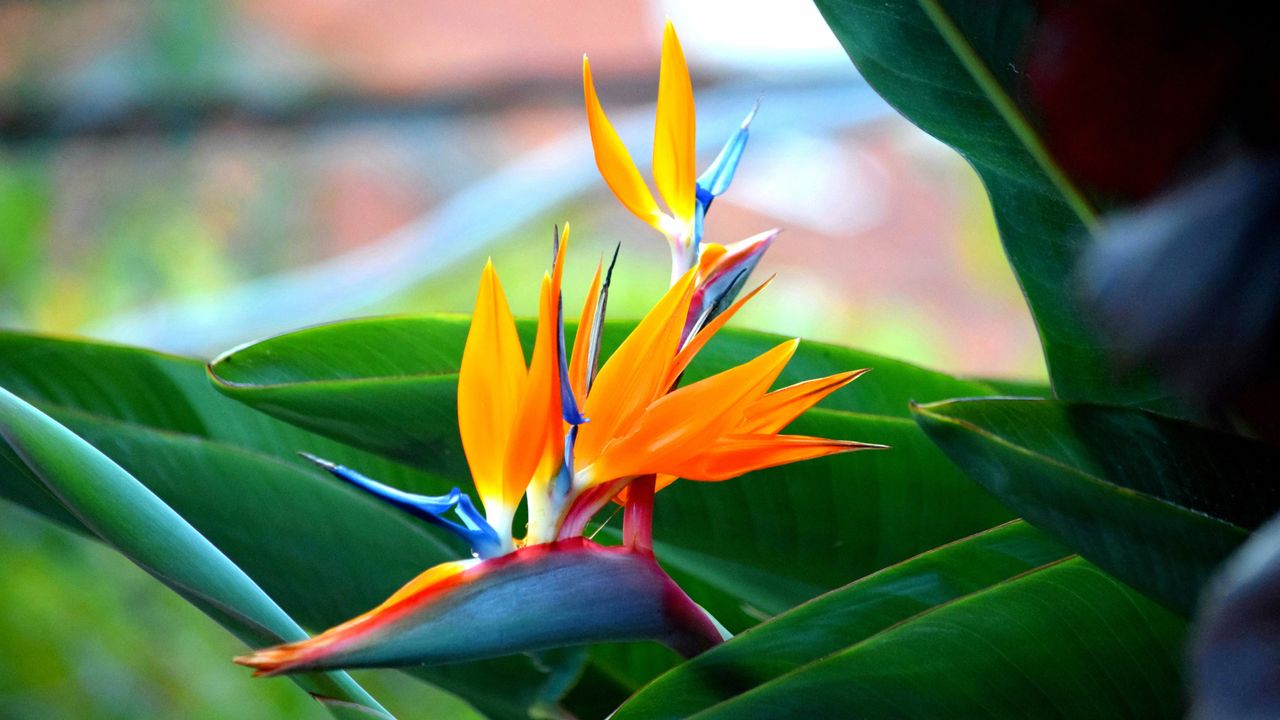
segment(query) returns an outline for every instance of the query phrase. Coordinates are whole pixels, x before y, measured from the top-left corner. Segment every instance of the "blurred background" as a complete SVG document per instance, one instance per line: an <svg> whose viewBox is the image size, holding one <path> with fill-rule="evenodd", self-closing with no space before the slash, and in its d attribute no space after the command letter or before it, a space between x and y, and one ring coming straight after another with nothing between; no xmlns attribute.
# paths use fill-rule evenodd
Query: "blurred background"
<svg viewBox="0 0 1280 720"><path fill-rule="evenodd" d="M592 162L581 100L581 54L589 53L604 104L639 163L649 156L662 20L674 20L690 63L698 102L700 159L707 163L758 98L762 103L737 180L708 218L707 239L726 243L775 226L786 229L757 272L779 275L774 285L734 321L740 325L847 344L960 374L1040 379L1044 373L1034 328L1001 251L981 184L960 158L901 119L866 87L812 5L803 0L748 4L726 0L519 3L367 0L7 1L0 4L0 327L94 337L208 358L237 344L298 326L359 315L469 311L483 257L493 256L517 314L535 315L536 284L549 260L552 223L572 220L574 241L565 303L577 305L599 254L622 244L610 315L638 316L666 286L669 264L664 241L613 200ZM285 681L251 682L226 660L240 648L232 638L113 553L57 531L7 505L0 508L0 718L323 717L323 713ZM433 707L432 717L467 716L464 705L384 673L369 681L391 709Z"/></svg>

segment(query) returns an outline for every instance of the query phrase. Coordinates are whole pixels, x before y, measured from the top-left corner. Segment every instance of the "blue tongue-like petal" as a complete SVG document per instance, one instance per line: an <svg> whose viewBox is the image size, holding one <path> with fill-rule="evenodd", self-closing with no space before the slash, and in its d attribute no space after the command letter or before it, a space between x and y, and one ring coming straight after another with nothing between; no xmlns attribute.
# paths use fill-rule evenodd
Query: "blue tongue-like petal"
<svg viewBox="0 0 1280 720"><path fill-rule="evenodd" d="M712 163L697 180L697 198L704 211L710 206L712 200L726 191L730 185L747 143L749 134L749 126L759 107L758 100L740 126L729 139Z"/></svg>
<svg viewBox="0 0 1280 720"><path fill-rule="evenodd" d="M563 301L562 296L557 298L557 321L558 327L557 350L559 366L561 404L562 416L565 422L575 427L587 421L581 412L571 386L567 359L563 314Z"/></svg>
<svg viewBox="0 0 1280 720"><path fill-rule="evenodd" d="M320 467L339 479L406 513L452 532L470 544L474 551L481 557L490 557L502 554L501 543L496 532L476 509L469 496L455 487L445 496L431 496L409 493L371 479L349 468L331 462L305 452L299 452L301 456ZM448 519L443 516L453 510L463 521L463 525Z"/></svg>
<svg viewBox="0 0 1280 720"><path fill-rule="evenodd" d="M588 421L581 413L570 382L565 336L563 306L563 297L562 293L556 298L557 308L556 322L558 330L557 345L557 356L559 368L561 404L561 412L563 420L574 427ZM557 224L553 228L553 247L552 252L553 266L559 260L561 237Z"/></svg>
<svg viewBox="0 0 1280 720"><path fill-rule="evenodd" d="M609 291L613 272L619 255L620 243L616 245L599 292L589 340L587 366L586 385L588 393L592 385L598 368L604 322L606 314Z"/></svg>

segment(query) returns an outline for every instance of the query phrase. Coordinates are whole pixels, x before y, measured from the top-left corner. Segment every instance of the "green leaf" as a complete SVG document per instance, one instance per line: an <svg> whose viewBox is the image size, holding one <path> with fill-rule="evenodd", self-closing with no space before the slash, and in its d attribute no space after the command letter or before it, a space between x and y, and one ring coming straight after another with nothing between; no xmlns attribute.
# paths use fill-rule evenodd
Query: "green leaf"
<svg viewBox="0 0 1280 720"><path fill-rule="evenodd" d="M320 629L371 607L433 559L420 549L436 535L386 512L292 459L295 449L310 450L402 488L433 493L467 478L412 470L287 426L215 394L194 362L99 345L0 335L0 379L15 383L156 490L234 558L306 626ZM655 522L658 558L692 596L737 631L811 597L906 557L1007 520L1010 512L964 477L907 417L907 400L995 392L991 388L855 351L805 343L784 382L867 365L875 370L794 424L794 431L889 443L894 450L828 458L719 483L681 482L659 494ZM343 397L315 422L368 446L377 433L361 428L365 417L377 431L409 436L386 417L422 424L421 416L448 415L447 428L422 427L437 436L440 449L461 458L454 421L454 377L466 323L436 320L385 320L345 323L288 335L291 347L268 353L276 339L243 351L261 373L300 380L311 359L314 371L351 382L284 382L301 397L332 389ZM547 700L510 657L499 670L492 665L431 668L429 677L491 714L510 716ZM709 345L693 375L702 375L774 345L781 337L732 332ZM672 659L642 646L628 646L608 671L628 690L665 668ZM280 521L266 510L301 496L312 498L317 507L295 515L297 526L271 536L281 557L263 556L255 541ZM311 551L323 515L350 514L354 529L340 526L321 534L324 552ZM390 383L408 391L382 393L379 379L366 380L346 367L374 369L379 362ZM213 444L241 463L200 471ZM415 383L435 384L431 370L445 376L439 397L414 395ZM356 588L345 577L386 573L383 585ZM200 501L210 483L226 489L205 505ZM238 387L237 397L257 399L254 386ZM616 519L597 537L616 539ZM13 488L0 472L0 493Z"/></svg>
<svg viewBox="0 0 1280 720"><path fill-rule="evenodd" d="M90 444L8 391L0 387L0 436L35 478L89 530L251 645L303 640L307 635L253 580L159 498ZM299 677L299 686L318 698L339 718L375 715L386 718L392 717L346 674L335 672Z"/></svg>
<svg viewBox="0 0 1280 720"><path fill-rule="evenodd" d="M1053 398L1053 390L1043 381L1034 380L996 378L985 378L980 378L980 382L993 387L1001 396L1018 397Z"/></svg>
<svg viewBox="0 0 1280 720"><path fill-rule="evenodd" d="M866 366L874 370L794 423L793 432L885 443L891 451L853 453L760 472L722 483L680 482L658 494L654 522L655 549L661 564L693 597L733 631L737 632L823 592L915 554L1008 520L1011 514L957 471L908 418L909 399L997 393L986 383L961 380L874 355L818 343L802 343L780 384ZM302 330L237 349L214 362L211 372L221 391L269 413L358 446L463 480L468 475L456 432L456 373L468 324L460 318L394 318L351 321ZM689 374L691 380L737 364L783 341L782 337L730 329L724 331L701 352ZM610 678L630 688L670 666L675 658L659 650L615 647L591 651ZM604 352L615 348L632 324L610 323ZM616 519L601 530L598 539L619 540ZM521 323L527 349L533 324Z"/></svg>
<svg viewBox="0 0 1280 720"><path fill-rule="evenodd" d="M793 424L794 432L890 444L892 451L855 453L757 473L725 483L680 482L658 495L654 534L659 561L728 628L738 630L885 565L1009 519L1009 514L955 471L909 419L907 405L913 397L946 397L956 393L995 394L988 385L957 379L870 354L819 343L803 343L779 382L783 384L855 368L870 367L874 370ZM331 436L465 481L468 476L456 430L456 372L467 328L466 319L429 317L358 320L306 329L243 347L216 360L210 370L221 391L262 410ZM702 351L688 374L693 380L742 362L783 341L784 337L725 329ZM610 352L633 325L614 322L606 334L605 351ZM520 323L528 347L532 323ZM616 539L617 528L609 527L601 537Z"/></svg>
<svg viewBox="0 0 1280 720"><path fill-rule="evenodd" d="M457 372L469 322L467 318L439 316L416 318L377 318L336 323L304 329L244 346L221 356L210 365L210 374L220 391L253 407L297 425L359 447L455 479L469 476L457 434L455 389ZM868 366L875 371L823 402L823 407L889 417L909 417L908 403L953 397L996 394L995 388L978 381L961 380L880 356L821 343L804 342L779 380L782 384ZM691 381L739 364L787 339L764 333L725 329L699 355L687 375ZM634 325L633 321L608 323L601 356L608 357ZM532 346L534 323L520 320L519 327L526 350Z"/></svg>
<svg viewBox="0 0 1280 720"><path fill-rule="evenodd" d="M972 164L988 191L1004 247L1037 324L1053 388L1059 398L1171 409L1154 383L1138 375L1119 380L1102 345L1087 326L1074 298L1072 282L1076 261L1097 221L1094 209L1051 158L1027 117L1012 99L1019 96L1019 57L1036 19L1033 3L1022 0L815 0L818 7L864 78L892 105L924 131L953 147Z"/></svg>
<svg viewBox="0 0 1280 720"><path fill-rule="evenodd" d="M834 708L846 708L857 717L884 718L1092 716L1167 717L1177 715L1179 646L1184 627L1176 617L1128 589L1019 521L931 551L834 591L756 627L665 674L633 696L615 715L616 720L676 718L830 717Z"/></svg>
<svg viewBox="0 0 1280 720"><path fill-rule="evenodd" d="M798 433L869 439L891 445L890 451L854 453L755 473L723 483L679 482L657 495L654 517L655 552L661 564L686 592L728 628L737 633L822 593L924 551L1009 520L1011 514L948 464L923 434L906 420L815 409L795 422L791 429ZM618 683L631 690L675 664L679 659L660 648L610 646L592 649L592 659ZM617 528L609 524L596 538L620 542Z"/></svg>
<svg viewBox="0 0 1280 720"><path fill-rule="evenodd" d="M735 633L831 589L931 548L1004 522L1012 515L952 468L921 432L904 420L829 410L814 410L795 422L790 429L798 433L869 440L891 445L890 451L860 452L755 473L723 483L680 482L658 494L654 520L655 550L662 564L690 594Z"/></svg>
<svg viewBox="0 0 1280 720"><path fill-rule="evenodd" d="M320 631L373 607L428 566L465 556L466 549L449 544L443 536L345 487L295 456L297 450L310 450L417 492L439 492L450 486L442 478L401 466L274 420L214 393L201 363L136 349L0 332L0 382L71 429L135 476L235 562L305 628ZM545 695L548 684L562 670L556 661L537 666L522 656L447 667L411 670L413 674L460 695L478 709L494 718L526 718L530 707L548 705L558 698ZM83 527L0 446L1 495L74 528ZM495 681L502 683L505 693L492 692Z"/></svg>
<svg viewBox="0 0 1280 720"><path fill-rule="evenodd" d="M1202 588L1216 566L1280 505L1280 484L1275 482L1275 468L1280 466L1280 449L1141 411L1043 400L975 400L952 401L916 407L916 419L929 435L971 477L1032 524L1053 535L1096 564L1177 611L1190 614Z"/></svg>

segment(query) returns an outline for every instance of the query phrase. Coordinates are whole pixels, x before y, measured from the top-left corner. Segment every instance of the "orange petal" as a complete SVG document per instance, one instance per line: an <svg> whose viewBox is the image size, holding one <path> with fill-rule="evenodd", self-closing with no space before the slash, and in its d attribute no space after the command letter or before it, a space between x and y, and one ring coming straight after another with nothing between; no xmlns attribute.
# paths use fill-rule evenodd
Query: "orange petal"
<svg viewBox="0 0 1280 720"><path fill-rule="evenodd" d="M478 558L446 562L432 567L420 574L389 597L371 612L377 612L419 593L481 562Z"/></svg>
<svg viewBox="0 0 1280 720"><path fill-rule="evenodd" d="M624 206L636 216L664 234L664 217L629 153L605 114L596 92L588 60L584 54L583 61L583 80L587 120L596 163L606 183Z"/></svg>
<svg viewBox="0 0 1280 720"><path fill-rule="evenodd" d="M709 277L719 262L727 254L727 249L723 244L715 243L703 243L699 259L699 281Z"/></svg>
<svg viewBox="0 0 1280 720"><path fill-rule="evenodd" d="M479 564L478 558L447 562L434 566L420 574L375 608L309 639L258 650L248 655L234 658L235 663L255 668L255 676L269 676L289 671L291 667L306 663L355 639L373 632L386 621L393 608L410 599L425 600L458 584L464 571Z"/></svg>
<svg viewBox="0 0 1280 720"><path fill-rule="evenodd" d="M692 359L706 344L736 313L747 302L773 281L772 276L740 298L736 302L710 322L682 347L676 358L668 375L667 385L671 386L687 368Z"/></svg>
<svg viewBox="0 0 1280 720"><path fill-rule="evenodd" d="M557 295L553 275L544 275L541 291L538 329L529 369L505 456L504 473L504 501L511 507L515 507L531 481L545 481L558 469L563 457L563 434L558 353Z"/></svg>
<svg viewBox="0 0 1280 720"><path fill-rule="evenodd" d="M802 382L771 392L747 407L744 422L734 429L735 434L775 433L783 429L796 418L835 391L845 386L868 370L862 369Z"/></svg>
<svg viewBox="0 0 1280 720"><path fill-rule="evenodd" d="M692 224L694 215L696 174L695 167L695 117L694 98L689 73L682 49L672 24L669 20L665 25L657 105L653 155L653 175L658 189L676 219L688 227Z"/></svg>
<svg viewBox="0 0 1280 720"><path fill-rule="evenodd" d="M563 274L563 270L571 229L570 225L566 220L563 232L557 236L557 246L551 274L553 298L558 298L560 295Z"/></svg>
<svg viewBox="0 0 1280 720"><path fill-rule="evenodd" d="M587 395L587 381L590 370L590 343L596 315L602 278L603 266L602 262L598 264L586 298L575 336L569 364L570 386L581 404Z"/></svg>
<svg viewBox="0 0 1280 720"><path fill-rule="evenodd" d="M672 469L685 464L716 442L722 435L741 422L745 408L765 393L794 353L799 341L794 340L783 343L748 362L674 391L660 398L645 410L633 432L609 443L589 471L592 483L616 478L652 473L681 474Z"/></svg>
<svg viewBox="0 0 1280 720"><path fill-rule="evenodd" d="M605 363L599 373L586 400L583 412L590 421L580 426L574 454L581 466L589 465L611 439L628 433L645 408L669 388L664 382L675 357L693 289L694 271L690 270L671 287Z"/></svg>
<svg viewBox="0 0 1280 720"><path fill-rule="evenodd" d="M503 502L503 461L526 376L524 356L514 322L497 274L490 261L484 268L460 368L458 383L458 422L463 448L479 495L487 511Z"/></svg>
<svg viewBox="0 0 1280 720"><path fill-rule="evenodd" d="M722 438L697 457L672 470L681 477L692 480L721 481L757 470L850 451L866 449L885 449L883 445L872 444L805 436L761 434L733 435Z"/></svg>

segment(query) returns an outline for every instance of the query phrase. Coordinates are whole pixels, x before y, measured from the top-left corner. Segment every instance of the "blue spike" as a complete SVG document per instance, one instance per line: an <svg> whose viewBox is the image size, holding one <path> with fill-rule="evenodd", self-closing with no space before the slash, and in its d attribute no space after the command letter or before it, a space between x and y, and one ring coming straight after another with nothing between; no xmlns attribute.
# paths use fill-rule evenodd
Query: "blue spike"
<svg viewBox="0 0 1280 720"><path fill-rule="evenodd" d="M731 306L745 284L756 263L752 262L749 266L742 268L732 276L723 277L713 282L706 290L702 315L697 326L698 330Z"/></svg>
<svg viewBox="0 0 1280 720"><path fill-rule="evenodd" d="M499 541L496 534L480 512L476 508L468 494L460 493L458 504L455 508L455 512L467 528L485 535L492 540L496 554L500 554L501 550ZM489 556L476 549L478 553L485 557Z"/></svg>
<svg viewBox="0 0 1280 720"><path fill-rule="evenodd" d="M619 242L616 246L599 292L595 314L593 320L588 349L587 388L589 392L597 372L609 291L613 272L617 261L621 246Z"/></svg>
<svg viewBox="0 0 1280 720"><path fill-rule="evenodd" d="M571 488L574 475L574 450L579 426L574 425L570 428L565 440L564 461L557 475L553 489L553 496L558 500L562 500L567 497Z"/></svg>
<svg viewBox="0 0 1280 720"><path fill-rule="evenodd" d="M700 189L698 195L699 200L695 205L694 223L692 235L692 243L693 257L700 257L701 253L700 247L702 240L704 228L705 214L712 198L709 196L705 203L702 200L702 193Z"/></svg>
<svg viewBox="0 0 1280 720"><path fill-rule="evenodd" d="M705 210L709 208L713 199L726 191L729 187L746 146L749 134L749 127L759 107L758 99L755 105L743 121L739 129L731 136L715 159L697 181L696 197L699 205Z"/></svg>
<svg viewBox="0 0 1280 720"><path fill-rule="evenodd" d="M454 488L445 496L429 496L409 493L373 480L353 470L301 451L300 455L339 479L408 514L452 532L467 542L482 557L490 557L501 553L501 543L496 532L477 512L469 496ZM443 514L456 509L466 526L444 518Z"/></svg>
<svg viewBox="0 0 1280 720"><path fill-rule="evenodd" d="M582 415L571 387L568 368L563 315L563 301L562 296L557 298L557 321L558 327L557 352L559 364L560 384L560 391L562 407L562 416L565 421L574 427L588 420Z"/></svg>

